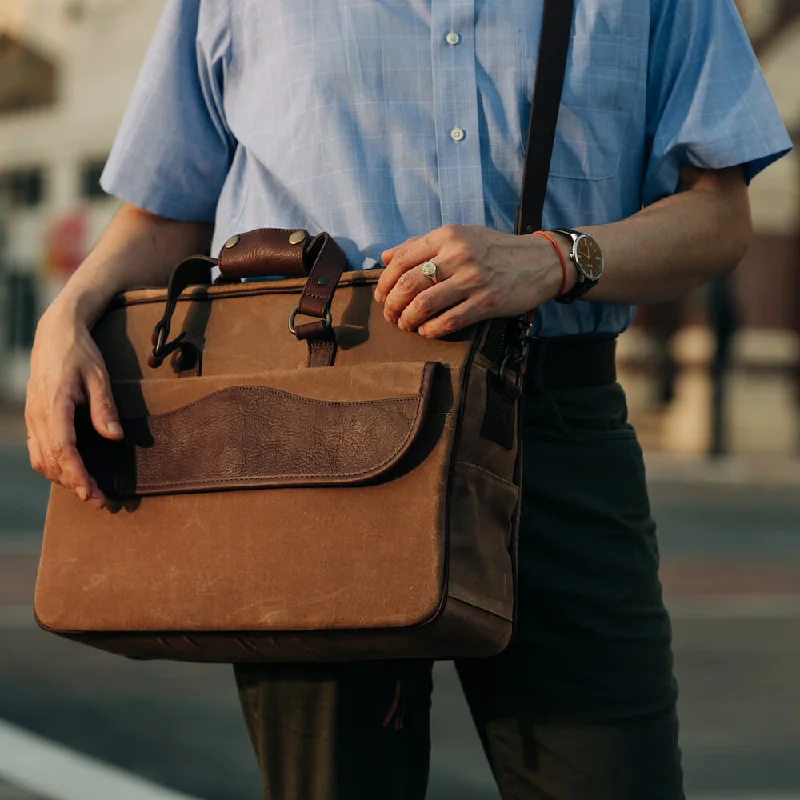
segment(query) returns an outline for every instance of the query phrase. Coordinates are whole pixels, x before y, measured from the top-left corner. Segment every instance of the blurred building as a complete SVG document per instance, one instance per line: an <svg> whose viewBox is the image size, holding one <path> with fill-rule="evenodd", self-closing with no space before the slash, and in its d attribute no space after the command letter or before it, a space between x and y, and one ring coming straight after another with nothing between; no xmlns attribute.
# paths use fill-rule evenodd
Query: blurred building
<svg viewBox="0 0 800 800"><path fill-rule="evenodd" d="M98 179L164 0L0 0L0 339L0 398L21 399L27 377L28 354L37 316L96 239L117 206L99 190ZM628 390L632 415L647 447L699 454L716 445L735 452L797 453L800 448L800 281L798 274L800 219L800 157L794 153L754 181L751 192L757 234L753 248L733 278L697 293L684 302L642 308L634 328L621 339L622 380ZM795 70L800 71L800 0L737 0L740 9L782 113L793 135L800 133L800 97ZM714 380L716 373L725 376L724 384Z"/></svg>
<svg viewBox="0 0 800 800"><path fill-rule="evenodd" d="M0 399L20 399L27 382L29 350L37 316L87 252L113 214L116 204L100 191L98 179L163 4L161 0L0 0Z"/></svg>
<svg viewBox="0 0 800 800"><path fill-rule="evenodd" d="M731 279L700 290L685 301L641 308L633 329L620 342L620 360L633 418L647 447L682 453L726 452L798 455L800 451L800 192L800 155L795 151L757 178L750 186L755 232L753 247ZM796 142L800 133L800 92L796 86L800 69L800 0L736 0L784 120Z"/></svg>

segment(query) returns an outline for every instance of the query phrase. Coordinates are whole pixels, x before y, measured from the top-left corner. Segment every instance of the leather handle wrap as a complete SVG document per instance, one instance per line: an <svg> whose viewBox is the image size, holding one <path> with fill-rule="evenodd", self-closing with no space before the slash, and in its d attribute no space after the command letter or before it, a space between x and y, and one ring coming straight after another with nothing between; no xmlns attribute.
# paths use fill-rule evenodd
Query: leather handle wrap
<svg viewBox="0 0 800 800"><path fill-rule="evenodd" d="M271 276L306 277L309 273L309 266L308 252L313 241L307 231L302 229L293 230L283 229L261 228L230 237L221 249L218 258L218 265L223 279L233 281Z"/></svg>
<svg viewBox="0 0 800 800"><path fill-rule="evenodd" d="M329 320L330 305L341 276L348 268L345 253L328 233L322 233L310 240L307 231L289 231L277 229L261 229L233 237L224 246L219 260L201 256L194 256L180 263L170 276L164 313L154 329L152 340L153 350L148 358L149 366L158 368L166 358L182 346L186 334L182 333L169 342L171 323L179 297L190 285L210 285L212 267L220 266L223 279L229 280L270 275L308 276L292 321L297 314L313 317L314 321L290 327L297 339L308 341L309 350L308 366L327 366L333 363L336 349L335 336Z"/></svg>

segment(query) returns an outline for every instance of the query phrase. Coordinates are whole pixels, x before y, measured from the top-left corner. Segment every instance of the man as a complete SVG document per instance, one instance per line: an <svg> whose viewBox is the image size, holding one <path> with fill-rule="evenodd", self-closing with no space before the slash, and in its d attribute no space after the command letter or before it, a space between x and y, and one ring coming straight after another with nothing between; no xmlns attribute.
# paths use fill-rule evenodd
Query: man
<svg viewBox="0 0 800 800"><path fill-rule="evenodd" d="M509 649L498 658L456 665L503 800L676 800L683 797L669 628L657 574L657 549L638 444L626 418L624 394L613 380L582 386L582 374L593 366L558 341L578 334L609 343L630 324L634 305L675 298L736 266L751 240L747 182L791 147L731 0L578 0L545 214L549 235L512 235L542 12L541 0L328 0L169 0L103 178L104 188L126 201L99 243L42 318L33 351L27 413L32 466L99 507L105 500L75 453L72 415L75 404L88 401L97 431L112 439L122 435L103 364L88 330L114 294L134 285L163 283L175 263L192 252L218 248L233 233L265 226L329 231L345 247L352 268L387 264L375 294L389 323L435 338L482 319L535 311L536 334L548 343L531 362L527 393L518 633ZM403 727L381 724L392 700L398 664L237 668L241 698L269 800L422 799L427 781L431 664L403 663ZM554 380L550 350L572 389Z"/></svg>

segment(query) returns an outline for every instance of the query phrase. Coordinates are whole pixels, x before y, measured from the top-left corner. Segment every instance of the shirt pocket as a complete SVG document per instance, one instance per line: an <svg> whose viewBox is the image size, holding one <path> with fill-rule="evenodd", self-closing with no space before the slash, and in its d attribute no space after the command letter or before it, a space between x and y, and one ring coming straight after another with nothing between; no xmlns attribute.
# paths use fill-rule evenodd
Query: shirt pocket
<svg viewBox="0 0 800 800"><path fill-rule="evenodd" d="M627 139L631 132L635 107L641 92L643 55L647 50L638 39L605 34L576 34L571 43L550 173L552 177L589 180L602 180L612 177L618 170ZM528 64L530 54L525 55Z"/></svg>

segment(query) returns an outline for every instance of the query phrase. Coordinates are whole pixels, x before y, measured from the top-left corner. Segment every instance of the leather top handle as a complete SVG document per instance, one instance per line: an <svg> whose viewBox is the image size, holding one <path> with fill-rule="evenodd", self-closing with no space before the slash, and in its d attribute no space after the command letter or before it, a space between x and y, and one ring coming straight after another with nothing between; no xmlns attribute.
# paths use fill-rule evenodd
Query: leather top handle
<svg viewBox="0 0 800 800"><path fill-rule="evenodd" d="M156 323L152 337L153 350L148 357L148 365L152 368L158 368L168 356L180 348L185 338L185 332L178 335L172 341L168 341L170 333L172 319L179 297L185 289L192 285L209 285L211 281L211 271L216 261L205 256L193 256L180 263L173 271L167 287L167 296L164 314L160 320Z"/></svg>
<svg viewBox="0 0 800 800"><path fill-rule="evenodd" d="M154 368L159 367L166 358L184 345L185 332L169 340L172 319L180 295L191 285L210 285L213 266L220 266L222 282L267 275L285 275L289 277L308 277L298 304L290 316L289 329L298 339L307 341L309 349L308 366L329 366L334 362L336 347L330 312L330 304L342 274L347 270L346 255L327 232L311 238L306 231L289 231L277 229L262 229L231 237L223 248L219 260L203 256L194 256L181 262L172 273L168 285L164 314L155 326L152 339L153 347L147 363ZM314 321L296 325L297 315L315 317Z"/></svg>

